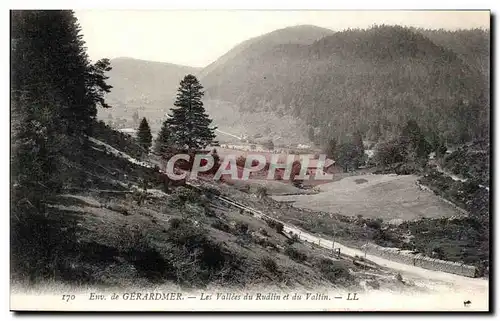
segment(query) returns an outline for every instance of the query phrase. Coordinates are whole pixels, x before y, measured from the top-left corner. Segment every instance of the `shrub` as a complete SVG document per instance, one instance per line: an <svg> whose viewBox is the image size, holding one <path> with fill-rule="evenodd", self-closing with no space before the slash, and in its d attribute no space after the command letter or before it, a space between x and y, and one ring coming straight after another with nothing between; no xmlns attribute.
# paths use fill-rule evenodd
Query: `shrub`
<svg viewBox="0 0 500 321"><path fill-rule="evenodd" d="M198 190L187 188L181 186L176 189L169 200L170 204L176 207L181 207L185 205L187 202L196 204L203 203L203 199L204 199Z"/></svg>
<svg viewBox="0 0 500 321"><path fill-rule="evenodd" d="M181 225L182 221L182 219L180 218L174 217L169 220L170 224L170 227L173 228L177 228Z"/></svg>
<svg viewBox="0 0 500 321"><path fill-rule="evenodd" d="M283 223L280 222L270 218L266 218L264 219L268 225L269 226L277 231L277 233L283 233L284 226Z"/></svg>
<svg viewBox="0 0 500 321"><path fill-rule="evenodd" d="M243 156L239 156L236 160L236 165L239 167L243 167L245 166L246 158Z"/></svg>
<svg viewBox="0 0 500 321"><path fill-rule="evenodd" d="M238 222L235 224L235 228L238 233L243 234L247 234L249 227L247 223L243 222Z"/></svg>
<svg viewBox="0 0 500 321"><path fill-rule="evenodd" d="M230 226L224 222L220 220L216 220L210 225L213 227L219 230L226 232L230 232Z"/></svg>
<svg viewBox="0 0 500 321"><path fill-rule="evenodd" d="M194 225L190 220L184 219L179 219L176 224L171 224L166 234L166 240L174 246L169 248L171 261L177 280L181 285L198 286L205 285L210 281L215 279L217 274L225 268L229 262L231 256L226 256L221 245L210 238L206 230Z"/></svg>
<svg viewBox="0 0 500 321"><path fill-rule="evenodd" d="M255 243L265 248L272 247L270 248L277 249L276 245L269 240L265 238L259 237L254 237L253 239Z"/></svg>
<svg viewBox="0 0 500 321"><path fill-rule="evenodd" d="M250 193L251 187L250 189L250 185L246 184L239 188L239 190L246 193Z"/></svg>
<svg viewBox="0 0 500 321"><path fill-rule="evenodd" d="M111 202L107 204L104 206L108 209L112 211L118 212L125 216L130 215L127 208L124 206L120 204L118 204L114 202Z"/></svg>
<svg viewBox="0 0 500 321"><path fill-rule="evenodd" d="M191 217L199 217L202 215L211 216L206 214L210 209L208 209L201 205L199 204L187 203L184 205L184 209L183 213Z"/></svg>
<svg viewBox="0 0 500 321"><path fill-rule="evenodd" d="M406 153L404 146L401 142L397 140L387 142L379 143L375 148L375 153L374 157L375 161L378 166L387 166L392 164L404 162Z"/></svg>
<svg viewBox="0 0 500 321"><path fill-rule="evenodd" d="M380 290L380 283L376 280L368 280L366 283L366 284L374 289L378 290L379 288Z"/></svg>
<svg viewBox="0 0 500 321"><path fill-rule="evenodd" d="M217 189L213 187L209 186L204 189L204 192L207 197L212 198L214 196L219 196L223 193Z"/></svg>
<svg viewBox="0 0 500 321"><path fill-rule="evenodd" d="M322 274L324 275L326 279L333 283L334 283L341 279L348 280L352 279L348 269L342 262L338 261L333 261L326 258L321 258L317 264L317 266Z"/></svg>
<svg viewBox="0 0 500 321"><path fill-rule="evenodd" d="M276 231L281 234L282 233L283 233L284 226L283 223L276 221L275 228Z"/></svg>
<svg viewBox="0 0 500 321"><path fill-rule="evenodd" d="M292 234L290 238L287 239L286 243L289 245L291 245L295 243L299 242L299 238L297 234Z"/></svg>
<svg viewBox="0 0 500 321"><path fill-rule="evenodd" d="M262 198L268 195L268 193L267 188L263 186L259 186L256 191L256 193L257 197Z"/></svg>
<svg viewBox="0 0 500 321"><path fill-rule="evenodd" d="M383 220L384 219L378 218L374 219L369 219L365 220L366 226L373 229L380 230L382 226Z"/></svg>
<svg viewBox="0 0 500 321"><path fill-rule="evenodd" d="M262 228L260 228L259 231L262 235L266 236L270 236L269 235L266 229Z"/></svg>
<svg viewBox="0 0 500 321"><path fill-rule="evenodd" d="M276 262L273 258L269 257L265 257L261 259L261 263L264 268L269 271L273 273L279 272L278 271L278 267Z"/></svg>
<svg viewBox="0 0 500 321"><path fill-rule="evenodd" d="M285 249L285 254L288 256L293 260L300 263L301 262L303 262L307 260L307 256L306 254L291 246L287 246Z"/></svg>

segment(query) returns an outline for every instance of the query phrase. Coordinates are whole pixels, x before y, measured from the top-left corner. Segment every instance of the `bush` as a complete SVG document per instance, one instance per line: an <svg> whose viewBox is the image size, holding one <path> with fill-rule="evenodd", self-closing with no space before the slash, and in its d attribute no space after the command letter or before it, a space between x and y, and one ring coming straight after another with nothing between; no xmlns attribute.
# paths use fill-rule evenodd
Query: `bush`
<svg viewBox="0 0 500 321"><path fill-rule="evenodd" d="M317 264L320 271L325 277L328 280L333 283L337 282L337 281L342 279L344 280L348 280L352 279L348 269L342 262L338 261L333 261L326 258L321 258Z"/></svg>
<svg viewBox="0 0 500 321"><path fill-rule="evenodd" d="M170 226L170 227L175 229L176 228L177 228L181 225L182 221L182 219L180 218L174 217L169 220Z"/></svg>
<svg viewBox="0 0 500 321"><path fill-rule="evenodd" d="M239 190L246 193L250 193L251 187L250 189L250 185L246 184L239 188Z"/></svg>
<svg viewBox="0 0 500 321"><path fill-rule="evenodd" d="M263 186L259 186L256 191L256 193L257 197L262 198L268 195L268 193L267 188Z"/></svg>
<svg viewBox="0 0 500 321"><path fill-rule="evenodd" d="M379 143L375 148L375 153L374 158L376 165L384 167L393 164L404 162L406 153L404 145L398 140L395 140L387 142Z"/></svg>
<svg viewBox="0 0 500 321"><path fill-rule="evenodd" d="M169 247L171 263L175 271L177 282L181 284L195 287L205 285L216 278L218 273L222 271L229 263L231 256L226 256L220 243L215 242L208 236L208 232L204 229L194 225L190 220L184 219L178 219L175 224L171 224L166 236L168 242L175 246Z"/></svg>
<svg viewBox="0 0 500 321"><path fill-rule="evenodd" d="M286 243L289 245L291 245L300 241L298 235L296 234L292 234L290 238L287 239Z"/></svg>
<svg viewBox="0 0 500 321"><path fill-rule="evenodd" d="M243 234L247 234L249 227L247 223L243 222L238 222L235 224L235 228L238 233Z"/></svg>
<svg viewBox="0 0 500 321"><path fill-rule="evenodd" d="M243 156L239 156L236 160L236 165L239 167L244 167L246 162L246 158Z"/></svg>
<svg viewBox="0 0 500 321"><path fill-rule="evenodd" d="M384 219L378 218L374 219L366 219L365 222L367 226L368 227L373 229L380 230L382 226L383 220Z"/></svg>
<svg viewBox="0 0 500 321"><path fill-rule="evenodd" d="M285 254L291 258L293 260L300 263L306 261L308 257L307 256L306 254L291 246L287 246L285 249Z"/></svg>
<svg viewBox="0 0 500 321"><path fill-rule="evenodd" d="M263 236L269 236L269 235L266 229L262 228L260 228L259 231Z"/></svg>
<svg viewBox="0 0 500 321"><path fill-rule="evenodd" d="M275 227L275 231L276 229L277 233L281 233L279 234L283 233L284 226L283 223L276 221Z"/></svg>
<svg viewBox="0 0 500 321"><path fill-rule="evenodd" d="M209 186L209 187L204 188L204 192L207 197L212 198L214 196L219 196L223 193L217 189L213 187Z"/></svg>
<svg viewBox="0 0 500 321"><path fill-rule="evenodd" d="M261 259L261 263L264 268L269 271L273 273L279 272L278 271L278 267L276 262L273 258L269 257L265 257Z"/></svg>
<svg viewBox="0 0 500 321"><path fill-rule="evenodd" d="M194 189L182 187L178 187L174 192L169 200L169 203L173 206L178 207L182 207L187 203L199 204L202 203L204 198L199 191Z"/></svg>
<svg viewBox="0 0 500 321"><path fill-rule="evenodd" d="M230 226L224 222L220 220L215 220L211 225L212 227L225 232L230 232Z"/></svg>
<svg viewBox="0 0 500 321"><path fill-rule="evenodd" d="M269 240L269 239L261 237L253 237L253 241L257 244L265 248L272 247L270 248L277 249L276 245Z"/></svg>
<svg viewBox="0 0 500 321"><path fill-rule="evenodd" d="M92 136L97 139L102 141L117 149L126 153L133 157L138 158L142 156L145 151L136 141L133 137L127 134L117 131L113 129L102 121L98 121L93 123L92 128Z"/></svg>
<svg viewBox="0 0 500 321"><path fill-rule="evenodd" d="M282 234L283 232L284 227L283 223L280 222L270 218L266 218L264 219L268 225L269 226L277 231L277 233L278 233Z"/></svg>

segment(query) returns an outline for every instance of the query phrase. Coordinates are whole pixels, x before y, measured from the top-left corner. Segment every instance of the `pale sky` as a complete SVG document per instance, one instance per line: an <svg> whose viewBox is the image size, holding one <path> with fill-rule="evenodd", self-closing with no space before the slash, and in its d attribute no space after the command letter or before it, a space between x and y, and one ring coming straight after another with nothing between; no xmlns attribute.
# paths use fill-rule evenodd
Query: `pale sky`
<svg viewBox="0 0 500 321"><path fill-rule="evenodd" d="M76 10L75 12L81 26L88 53L92 60L103 58L130 57L140 59L166 62L197 67L204 67L244 40L286 27L306 24L327 28L335 31L351 28L365 28L377 24L401 25L437 29L441 28L448 29L490 28L490 11L484 11L186 11L136 10L132 11L120 10Z"/></svg>

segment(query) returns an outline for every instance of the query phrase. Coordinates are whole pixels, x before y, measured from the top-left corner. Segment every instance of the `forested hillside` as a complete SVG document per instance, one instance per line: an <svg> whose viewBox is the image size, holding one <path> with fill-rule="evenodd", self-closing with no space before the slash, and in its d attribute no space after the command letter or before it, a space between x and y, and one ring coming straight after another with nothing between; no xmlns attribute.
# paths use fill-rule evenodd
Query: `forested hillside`
<svg viewBox="0 0 500 321"><path fill-rule="evenodd" d="M306 45L311 44L320 39L333 33L332 30L309 25L300 25L276 30L267 34L246 40L235 47L202 70L199 76L207 83L219 86L226 85L228 79L224 76L234 68L238 69L245 66L244 59L253 60L259 60L260 55L266 52L272 47L285 44L302 44Z"/></svg>
<svg viewBox="0 0 500 321"><path fill-rule="evenodd" d="M436 44L453 51L470 66L484 75L487 80L489 79L490 69L490 37L489 30L480 29L460 30L451 31L447 30L416 29L416 31L424 35Z"/></svg>
<svg viewBox="0 0 500 321"><path fill-rule="evenodd" d="M489 31L480 29L451 31L441 30L428 30L395 26L378 26L368 29L351 29L337 32L313 26L298 26L278 30L243 42L203 69L125 58L113 59L109 82L115 89L108 97L111 105L119 107L100 113L100 118L121 127L137 126L131 121L134 114L150 119L153 132L159 130L164 114L171 108L180 74L191 73L198 75L206 91L205 100L207 107L220 129L250 136L266 131L266 138L282 137L283 143L299 140L304 143L310 138L320 145L333 138L341 141L356 130L360 131L364 139L373 141L386 140L394 136L408 120L415 119L427 136L453 144L488 136L489 129ZM297 120L295 125L275 131L284 115ZM261 123L252 121L254 114L263 119Z"/></svg>
<svg viewBox="0 0 500 321"><path fill-rule="evenodd" d="M392 136L408 119L416 119L423 130L432 135L439 134L450 143L463 141L486 135L489 127L488 89L480 72L462 59L463 55L435 43L421 33L397 26L379 26L366 30L348 30L335 33L311 44L288 43L273 46L264 51L257 51L248 48L225 64L229 67L217 75L223 86L219 82L211 83L209 75L204 78L209 97L234 102L247 112L272 111L279 115L290 114L305 121L316 130L316 142L323 142L332 137L342 140L345 135L358 128L367 139L375 140Z"/></svg>

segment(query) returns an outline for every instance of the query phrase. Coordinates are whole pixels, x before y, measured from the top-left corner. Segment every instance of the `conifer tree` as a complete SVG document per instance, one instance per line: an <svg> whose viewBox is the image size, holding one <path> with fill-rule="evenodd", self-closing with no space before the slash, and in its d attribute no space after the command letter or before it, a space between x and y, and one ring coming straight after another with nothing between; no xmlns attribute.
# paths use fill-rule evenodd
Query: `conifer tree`
<svg viewBox="0 0 500 321"><path fill-rule="evenodd" d="M169 129L167 121L164 121L162 125L161 129L155 141L154 152L159 155L162 156L166 157L168 153L172 146L172 136Z"/></svg>
<svg viewBox="0 0 500 321"><path fill-rule="evenodd" d="M334 139L330 139L325 149L326 156L331 159L335 159L336 158L337 146L337 141Z"/></svg>
<svg viewBox="0 0 500 321"><path fill-rule="evenodd" d="M152 137L151 130L146 118L144 117L141 122L139 126L137 135L138 137L139 144L144 148L146 152L148 152L152 144Z"/></svg>
<svg viewBox="0 0 500 321"><path fill-rule="evenodd" d="M214 140L216 136L214 132L216 128L210 126L212 121L206 113L203 105L202 98L204 94L202 86L194 75L189 74L184 77L179 86L176 100L174 104L175 108L171 108L172 114L168 114L170 118L166 121L172 135L172 140L177 148L186 148L190 150L202 149L211 144L217 143Z"/></svg>
<svg viewBox="0 0 500 321"><path fill-rule="evenodd" d="M364 147L362 135L361 135L360 131L356 131L354 134L353 138L353 142L355 149L355 154L354 156L355 158L354 163L355 161L355 166L356 168L362 164L364 163L365 159Z"/></svg>
<svg viewBox="0 0 500 321"><path fill-rule="evenodd" d="M47 194L57 192L63 180L61 176L67 163L61 158L69 158L74 162L82 163L84 158L79 156L85 144L85 134L89 134L97 112L97 105L108 106L104 100L104 93L109 91L111 86L107 85L105 72L110 70L109 61L104 59L92 64L88 60L79 27L72 11L64 10L13 10L11 14L11 94L13 125L13 182L21 192L18 197L26 197L31 204L37 203L41 204ZM85 181L80 177L75 179L76 183Z"/></svg>
<svg viewBox="0 0 500 321"><path fill-rule="evenodd" d="M360 132L358 131L357 130L354 134L353 141L354 145L359 149L360 153L364 153L364 146L362 136Z"/></svg>
<svg viewBox="0 0 500 321"><path fill-rule="evenodd" d="M414 161L418 160L425 161L427 160L428 156L432 149L431 145L427 141L417 122L413 120L409 120L405 126L402 130L400 139L403 145L406 146L407 152L407 160Z"/></svg>
<svg viewBox="0 0 500 321"><path fill-rule="evenodd" d="M97 113L97 105L107 107L103 97L111 88L106 82L105 72L110 70L109 62L106 58L92 65L88 60L79 27L72 11L58 10L21 10L11 12L11 59L12 163L11 231L13 267L34 278L54 272L54 268L49 264L55 260L51 255L53 239L60 239L60 235L51 233L50 227L52 223L43 214L46 210L47 198L61 192L65 186L73 184L85 184L86 170L75 171L74 168L85 168L84 164L87 157L81 157L83 148L87 146L85 136L90 133Z"/></svg>
<svg viewBox="0 0 500 321"><path fill-rule="evenodd" d="M56 114L64 123L60 130L71 136L80 137L84 134L90 134L92 126L97 114L97 106L108 107L104 99L104 94L110 91L111 87L106 82L107 77L104 73L111 69L109 59L102 59L93 64L88 59L79 26L73 12L68 10L23 10L12 12L12 37L14 56L13 80L18 88L22 88L23 92L29 92L30 97L42 97L48 93L59 92L64 103ZM12 99L16 99L16 91Z"/></svg>

